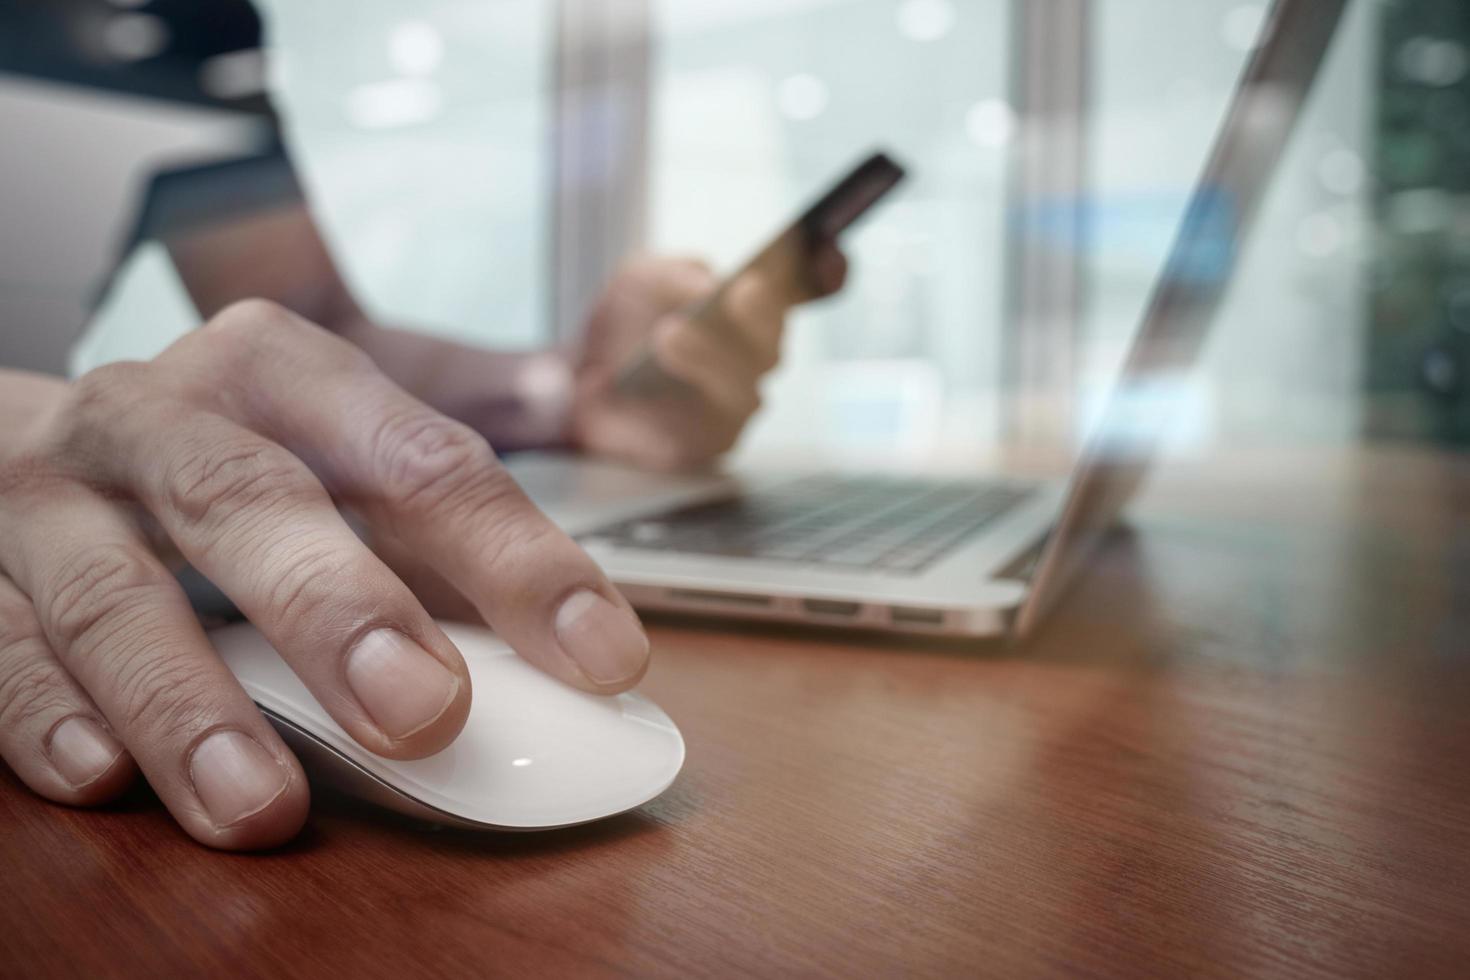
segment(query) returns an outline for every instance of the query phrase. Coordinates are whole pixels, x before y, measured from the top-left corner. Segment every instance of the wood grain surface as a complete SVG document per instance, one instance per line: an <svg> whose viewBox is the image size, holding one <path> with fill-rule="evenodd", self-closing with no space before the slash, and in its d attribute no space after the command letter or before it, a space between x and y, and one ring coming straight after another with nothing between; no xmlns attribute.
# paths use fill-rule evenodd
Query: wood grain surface
<svg viewBox="0 0 1470 980"><path fill-rule="evenodd" d="M0 973L9 976L781 976L1449 976L1470 974L1470 460L1377 449L1283 455L1173 468L1031 645L924 643L676 621L654 625L657 663L643 688L678 721L688 740L688 767L668 793L640 811L585 828L537 835L481 835L433 830L320 797L303 837L280 852L249 856L212 853L186 840L146 790L100 813L69 810L35 800L7 773L0 774Z"/></svg>

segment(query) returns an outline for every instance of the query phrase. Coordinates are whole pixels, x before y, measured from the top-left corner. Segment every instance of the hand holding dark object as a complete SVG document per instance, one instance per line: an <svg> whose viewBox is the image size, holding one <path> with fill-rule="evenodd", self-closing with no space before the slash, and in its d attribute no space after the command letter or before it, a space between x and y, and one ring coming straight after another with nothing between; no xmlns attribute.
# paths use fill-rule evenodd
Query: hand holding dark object
<svg viewBox="0 0 1470 980"><path fill-rule="evenodd" d="M577 371L571 429L573 439L586 449L648 466L668 468L697 466L730 449L759 404L759 381L778 363L785 315L794 307L839 292L846 278L847 262L838 245L839 237L905 179L905 169L882 151L866 155L770 240L726 282L719 283L702 263L648 260L632 263L620 273L590 320L587 344Z"/></svg>
<svg viewBox="0 0 1470 980"><path fill-rule="evenodd" d="M0 441L0 754L32 789L53 800L78 805L101 803L122 790L140 768L182 827L201 842L226 849L271 846L294 835L305 815L309 795L299 765L216 656L168 565L175 552L219 586L278 649L334 719L364 747L391 758L419 758L447 746L463 725L472 698L465 664L412 592L347 526L338 503L418 555L529 661L572 685L606 694L632 687L647 667L648 643L634 614L591 560L528 501L479 434L429 408L386 379L360 349L269 302L247 301L229 307L151 362L110 365L69 384L6 376L19 405L0 406L9 424Z"/></svg>
<svg viewBox="0 0 1470 980"><path fill-rule="evenodd" d="M760 269L749 269L722 287L706 264L692 259L643 258L630 262L618 272L589 318L586 337L574 369L574 392L570 428L573 442L588 451L660 469L697 466L730 449L760 404L759 382L779 361L786 316L795 300ZM846 260L834 245L818 250L814 264L821 296L840 290L846 274ZM661 378L671 383L632 388L621 382L630 362L646 351Z"/></svg>

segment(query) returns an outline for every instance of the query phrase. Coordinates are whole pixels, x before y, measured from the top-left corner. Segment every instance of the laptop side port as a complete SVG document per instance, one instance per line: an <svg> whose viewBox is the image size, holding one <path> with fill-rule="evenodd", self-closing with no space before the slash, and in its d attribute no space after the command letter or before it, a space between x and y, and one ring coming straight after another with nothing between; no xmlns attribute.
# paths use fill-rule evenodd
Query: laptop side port
<svg viewBox="0 0 1470 980"><path fill-rule="evenodd" d="M852 618L857 616L862 608L862 604L858 602L822 599L804 599L802 603L803 609L807 612L825 616Z"/></svg>
<svg viewBox="0 0 1470 980"><path fill-rule="evenodd" d="M738 606L747 608L768 607L772 602L771 597L763 595L679 588L669 588L666 594L672 599L720 605Z"/></svg>
<svg viewBox="0 0 1470 980"><path fill-rule="evenodd" d="M927 626L938 627L944 624L944 610L899 606L889 606L890 622L896 625L913 626Z"/></svg>

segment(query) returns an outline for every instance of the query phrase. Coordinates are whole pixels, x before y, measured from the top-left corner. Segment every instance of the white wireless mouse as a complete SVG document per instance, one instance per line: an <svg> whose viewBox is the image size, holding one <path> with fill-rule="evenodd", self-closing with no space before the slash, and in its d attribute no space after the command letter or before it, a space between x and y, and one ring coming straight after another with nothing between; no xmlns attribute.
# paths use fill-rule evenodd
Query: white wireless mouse
<svg viewBox="0 0 1470 980"><path fill-rule="evenodd" d="M473 702L463 731L448 748L426 759L403 761L380 758L357 744L327 714L284 661L252 625L240 623L210 632L215 648L311 774L351 794L398 812L442 824L483 829L528 830L570 826L621 813L655 798L670 785L684 763L684 739L668 716L649 700L630 692L607 698L578 691L532 667L486 629L451 623L440 624L464 656L472 680Z"/></svg>

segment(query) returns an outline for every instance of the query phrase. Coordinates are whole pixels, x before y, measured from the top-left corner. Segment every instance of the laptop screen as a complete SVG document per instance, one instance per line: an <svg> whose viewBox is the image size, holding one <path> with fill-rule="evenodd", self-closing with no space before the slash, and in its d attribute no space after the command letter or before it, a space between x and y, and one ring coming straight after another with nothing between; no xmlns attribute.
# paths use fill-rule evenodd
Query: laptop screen
<svg viewBox="0 0 1470 980"><path fill-rule="evenodd" d="M1079 570L1139 487L1167 430L1170 414L1151 393L1169 388L1157 384L1194 365L1237 258L1329 47L1348 0L1275 0L1254 54L1247 64L1120 373L1074 475L1061 515L1033 571L1031 589L1014 625L1017 636L1027 635Z"/></svg>

